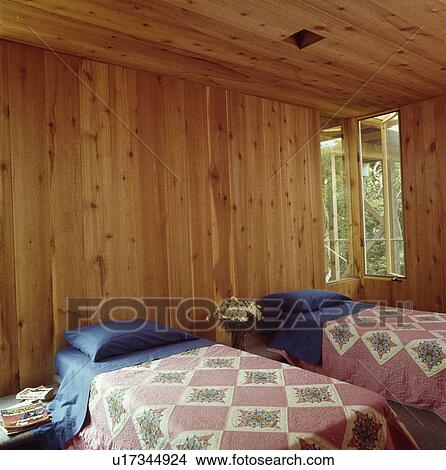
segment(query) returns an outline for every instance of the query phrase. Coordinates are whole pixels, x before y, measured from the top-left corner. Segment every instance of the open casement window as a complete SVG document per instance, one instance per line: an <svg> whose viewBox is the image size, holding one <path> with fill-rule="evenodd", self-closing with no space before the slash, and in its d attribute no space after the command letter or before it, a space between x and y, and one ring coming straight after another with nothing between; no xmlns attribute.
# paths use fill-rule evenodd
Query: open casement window
<svg viewBox="0 0 446 470"><path fill-rule="evenodd" d="M402 182L400 146L399 116L397 112L387 114L365 119L359 121L360 149L362 176L362 193L364 240L365 270L366 275L385 276L405 276L405 265Z"/></svg>
<svg viewBox="0 0 446 470"><path fill-rule="evenodd" d="M351 277L353 276L351 228L351 213L348 154L344 137L344 128L342 120L331 119L327 121L320 133L322 180L325 230L324 241L325 266L326 282L332 282Z"/></svg>

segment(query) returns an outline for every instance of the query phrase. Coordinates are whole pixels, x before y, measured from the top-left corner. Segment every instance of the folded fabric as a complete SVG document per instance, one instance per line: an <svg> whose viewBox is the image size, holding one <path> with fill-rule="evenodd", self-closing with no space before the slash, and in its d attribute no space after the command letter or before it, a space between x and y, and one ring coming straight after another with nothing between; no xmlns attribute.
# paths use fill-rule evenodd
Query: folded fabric
<svg viewBox="0 0 446 470"><path fill-rule="evenodd" d="M131 321L116 321L100 323L82 328L78 330L72 330L64 332L64 337L74 348L78 349L87 355L95 362L111 357L145 349L159 347L168 344L195 339L197 338L187 332L165 327L154 322L143 320L133 320Z"/></svg>
<svg viewBox="0 0 446 470"><path fill-rule="evenodd" d="M272 310L284 312L288 312L292 311L297 313L314 311L324 307L328 307L343 301L351 301L351 298L334 291L320 290L296 290L294 291L287 291L270 294L263 297L259 300L264 309L264 316L272 315Z"/></svg>
<svg viewBox="0 0 446 470"><path fill-rule="evenodd" d="M363 310L373 307L373 305L354 301L340 301L334 305L310 312L293 314L287 314L280 327L275 333L270 345L271 348L284 351L298 359L305 361L311 364L317 364L320 362L322 347L323 327L326 322L350 315L353 315Z"/></svg>

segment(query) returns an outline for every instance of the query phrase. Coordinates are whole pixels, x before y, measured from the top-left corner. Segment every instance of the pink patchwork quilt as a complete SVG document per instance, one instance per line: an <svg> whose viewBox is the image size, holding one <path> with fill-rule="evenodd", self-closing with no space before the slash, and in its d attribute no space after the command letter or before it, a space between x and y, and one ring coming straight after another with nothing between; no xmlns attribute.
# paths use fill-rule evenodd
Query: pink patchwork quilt
<svg viewBox="0 0 446 470"><path fill-rule="evenodd" d="M290 356L284 351L280 352L293 364L315 372L320 373L372 390L401 403L410 404L433 410L446 420L446 314L375 307L351 316L343 317L325 324L323 337L321 365L313 366Z"/></svg>
<svg viewBox="0 0 446 470"><path fill-rule="evenodd" d="M417 446L383 397L373 392L286 364L260 357L221 345L213 345L154 361L98 375L91 386L88 421L80 433L67 444L67 449L301 449L413 449Z"/></svg>

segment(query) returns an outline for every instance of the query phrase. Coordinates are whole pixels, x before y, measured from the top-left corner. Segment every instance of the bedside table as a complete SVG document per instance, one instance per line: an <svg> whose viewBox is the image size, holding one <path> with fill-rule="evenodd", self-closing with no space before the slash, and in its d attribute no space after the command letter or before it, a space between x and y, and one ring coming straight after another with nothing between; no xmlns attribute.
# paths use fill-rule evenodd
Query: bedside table
<svg viewBox="0 0 446 470"><path fill-rule="evenodd" d="M21 433L10 436L8 436L0 429L0 450L4 450L8 449L13 450L23 450L40 449L40 447L33 435L33 429ZM0 398L0 409L4 409L16 405L24 400L16 400L15 394ZM55 393L57 392L58 384L54 384L50 386L55 388ZM44 404L49 404L49 402L44 402Z"/></svg>

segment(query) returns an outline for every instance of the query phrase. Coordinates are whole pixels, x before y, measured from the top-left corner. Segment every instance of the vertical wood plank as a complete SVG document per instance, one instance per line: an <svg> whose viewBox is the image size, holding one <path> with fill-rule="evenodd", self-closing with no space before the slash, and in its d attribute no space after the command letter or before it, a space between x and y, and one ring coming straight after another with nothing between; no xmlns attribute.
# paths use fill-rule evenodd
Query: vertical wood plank
<svg viewBox="0 0 446 470"><path fill-rule="evenodd" d="M265 160L264 137L264 123L262 102L260 98L248 96L246 100L246 114L245 131L240 135L246 139L246 156L248 160L247 174L245 176L245 195L248 205L248 243L247 262L249 269L249 296L256 298L265 295L269 292L268 245L267 229L264 225L266 220L267 178Z"/></svg>
<svg viewBox="0 0 446 470"><path fill-rule="evenodd" d="M13 219L12 172L10 141L10 107L8 93L9 87L7 57L7 44L0 40L0 78L2 85L0 89L0 269L1 273L0 280L0 368L0 394L3 396L17 391L20 387L18 348L17 319L15 289L15 265Z"/></svg>
<svg viewBox="0 0 446 470"><path fill-rule="evenodd" d="M113 200L112 205L113 243L116 249L114 250L112 268L115 273L115 281L116 289L114 295L126 297L134 297L145 294L142 288L144 266L141 255L138 250L145 243L144 238L139 236L137 224L141 222L140 214L137 208L140 195L139 190L139 151L137 115L137 97L136 72L122 67L109 66L109 84L111 115L110 123L111 145L111 178L113 191L112 196Z"/></svg>
<svg viewBox="0 0 446 470"><path fill-rule="evenodd" d="M264 129L265 173L267 189L267 199L266 203L267 211L266 221L262 225L262 229L267 232L268 240L268 251L269 255L268 259L270 286L270 292L276 292L282 290L287 285L286 278L286 265L288 261L286 256L284 223L278 223L282 218L283 210L282 187L282 172L280 168L283 162L282 159L279 126L280 126L279 105L276 101L263 100Z"/></svg>
<svg viewBox="0 0 446 470"><path fill-rule="evenodd" d="M45 67L45 98L46 141L49 165L50 215L52 247L51 265L52 269L52 289L54 328L54 347L56 351L64 344L63 331L67 329L67 298L72 297L83 297L85 292L84 288L85 270L83 260L83 228L81 180L80 139L79 83L77 75L79 71L79 59L62 55L58 58L52 52L44 51Z"/></svg>
<svg viewBox="0 0 446 470"><path fill-rule="evenodd" d="M113 228L112 224L113 212L113 186L111 164L111 150L109 96L108 65L83 60L81 66L80 108L81 118L80 126L81 138L82 178L84 234L84 247L86 270L86 295L90 297L106 297L114 293L114 279L115 271L112 264L114 259L113 246Z"/></svg>
<svg viewBox="0 0 446 470"><path fill-rule="evenodd" d="M302 244L303 212L299 209L303 206L304 201L300 196L300 189L304 181L304 176L300 160L302 155L299 146L297 134L297 128L299 124L295 119L295 110L293 106L285 104L280 104L279 110L280 116L280 126L281 152L284 154L280 157L284 165L280 171L282 179L282 206L283 210L281 219L284 226L285 234L285 243L287 262L285 266L286 274L286 286L284 290L291 290L304 288L305 284L304 280L305 272L305 259L300 257L300 251Z"/></svg>
<svg viewBox="0 0 446 470"><path fill-rule="evenodd" d="M13 179L15 260L16 264L16 296L19 345L20 379L20 387L35 385L52 378L53 368L52 352L53 348L53 332L51 280L51 265L49 209L49 173L45 139L45 94L43 50L14 44L8 43L8 54L9 102L13 104L10 111L10 126Z"/></svg>
<svg viewBox="0 0 446 470"><path fill-rule="evenodd" d="M137 113L139 142L138 148L139 166L139 199L135 210L140 212L138 224L139 243L138 251L143 261L143 279L142 288L144 296L161 297L167 297L169 292L167 245L167 209L165 196L167 175L168 171L158 159L166 162L166 153L164 149L164 127L162 123L166 117L163 110L162 81L159 77L142 72L137 72L137 89L138 109ZM169 323L169 318L159 319L160 322ZM150 312L150 318L155 320L154 312Z"/></svg>
<svg viewBox="0 0 446 470"><path fill-rule="evenodd" d="M212 229L213 270L214 288L214 298L217 303L226 298L231 297L234 293L234 274L232 232L229 147L227 91L217 88L207 88L207 115L210 175L210 194ZM217 341L224 341L228 339L227 333L217 325L215 335Z"/></svg>
<svg viewBox="0 0 446 470"><path fill-rule="evenodd" d="M406 209L406 218L410 228L409 236L405 234L409 247L412 242L418 243L416 259L412 256L412 261L418 267L414 272L409 260L407 264L408 276L413 277L418 287L427 283L430 287L428 292L418 290L416 302L419 308L437 310L442 310L441 285L441 268L439 264L438 247L440 243L439 209L438 204L439 187L435 138L435 126L431 125L434 114L434 102L430 100L412 106L413 114L412 124L410 128L410 136L414 141L415 147L411 148L408 143L402 164L403 172L403 185L406 177L415 178L409 188L409 198L411 193L416 193L416 208L415 212ZM429 227L429 243L425 243L426 227ZM419 224L421 216L423 223ZM404 117L403 122L408 121Z"/></svg>
<svg viewBox="0 0 446 470"><path fill-rule="evenodd" d="M164 115L163 123L165 140L164 141L165 161L168 168L164 171L165 185L165 195L167 222L167 247L169 282L169 295L173 297L186 298L191 297L193 292L193 278L189 212L189 200L187 188L187 179L188 175L186 153L186 133L184 99L184 82L168 78L162 78L162 92ZM176 318L173 314L170 319L171 326L180 326L178 322L186 320Z"/></svg>
<svg viewBox="0 0 446 470"><path fill-rule="evenodd" d="M191 82L185 82L184 93L186 128L186 150L185 157L187 161L187 174L189 223L192 260L193 294L194 298L214 299L214 294L212 233L212 223L210 199L210 187L212 183L210 176L210 162L208 136L207 105L207 92L205 87ZM197 308L193 311L194 330L197 335L211 339L215 339L215 331L209 331L208 312Z"/></svg>
<svg viewBox="0 0 446 470"><path fill-rule="evenodd" d="M212 217L212 235L213 261L215 292L215 299L219 301L233 295L234 271L231 238L231 198L228 142L227 99L226 91L218 88L208 88L207 109L210 168L210 176L211 182L210 186Z"/></svg>
<svg viewBox="0 0 446 470"><path fill-rule="evenodd" d="M246 113L247 97L238 93L228 92L228 115L229 149L231 188L231 205L232 209L231 216L232 239L234 259L234 294L240 297L250 297L250 273L248 259L249 246L248 227L248 201L246 195L248 168L248 147L247 140L243 137L247 118Z"/></svg>
<svg viewBox="0 0 446 470"><path fill-rule="evenodd" d="M307 238L309 242L303 253L303 256L310 251L311 245L312 257L312 266L313 276L311 282L312 287L317 288L322 288L325 284L324 255L323 232L322 177L319 135L320 122L318 111L311 109L306 109L305 130L303 137L303 143L305 151L307 182L302 189L308 191L309 197L309 210L307 214L307 221L308 225L307 232Z"/></svg>
<svg viewBox="0 0 446 470"><path fill-rule="evenodd" d="M441 289L439 296L442 300L443 311L446 311L446 300L444 296L446 285L446 231L444 227L444 222L446 219L446 186L444 183L446 180L446 139L444 136L444 130L446 127L446 95L435 99L434 108L433 124L435 128L435 135L436 137L435 144L437 156L438 174L439 188L439 199L440 203L439 210L440 234L440 246L437 250L438 260L441 267Z"/></svg>

